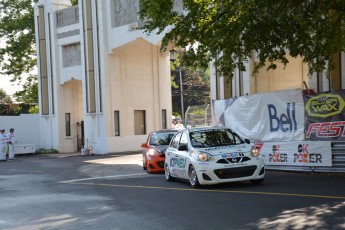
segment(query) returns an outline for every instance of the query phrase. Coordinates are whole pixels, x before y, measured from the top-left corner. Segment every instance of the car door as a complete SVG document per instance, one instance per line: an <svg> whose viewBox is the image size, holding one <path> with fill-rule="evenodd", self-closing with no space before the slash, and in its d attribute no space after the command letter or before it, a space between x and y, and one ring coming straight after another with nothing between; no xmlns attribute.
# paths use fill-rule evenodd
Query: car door
<svg viewBox="0 0 345 230"><path fill-rule="evenodd" d="M178 164L177 162L179 161L178 154L178 148L180 139L182 134L181 133L177 133L173 138L171 141L169 148L166 151L166 155L165 162L168 166L169 167L171 176L176 177L180 177L180 175L178 169Z"/></svg>
<svg viewBox="0 0 345 230"><path fill-rule="evenodd" d="M179 175L179 177L184 179L188 179L188 168L190 161L190 154L188 150L188 143L189 141L187 131L184 131L181 136L178 147L177 152L178 159L175 167L177 168Z"/></svg>

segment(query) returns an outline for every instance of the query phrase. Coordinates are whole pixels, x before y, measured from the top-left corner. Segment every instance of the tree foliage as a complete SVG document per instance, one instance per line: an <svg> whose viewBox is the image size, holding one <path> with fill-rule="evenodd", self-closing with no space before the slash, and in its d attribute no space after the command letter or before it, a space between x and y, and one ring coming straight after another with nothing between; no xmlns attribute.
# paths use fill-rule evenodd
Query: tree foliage
<svg viewBox="0 0 345 230"><path fill-rule="evenodd" d="M288 61L285 54L289 53L293 57L303 57L304 62L308 63L310 73L323 70L332 67L331 57L335 52L344 51L345 43L344 29L345 1L337 0L321 0L317 1L303 0L200 0L183 0L183 11L174 10L181 0L140 0L140 18L147 21L146 32L159 34L165 32L167 28L171 28L165 35L162 42L162 49L166 49L169 43L179 47L189 47L184 58L184 62L191 66L196 65L207 66L210 60L215 58L215 64L221 73L226 76L232 73L235 68L245 70L245 64L253 55L253 51L257 53L258 63L254 72L265 66L269 69L276 69L274 62L278 61L286 65Z"/></svg>
<svg viewBox="0 0 345 230"><path fill-rule="evenodd" d="M183 85L184 89L183 90L184 94L185 102L187 106L186 109L189 106L202 105L206 104L210 104L210 85L205 82L202 77L201 73L205 70L200 71L196 71L191 69L186 69L185 74L185 80Z"/></svg>
<svg viewBox="0 0 345 230"><path fill-rule="evenodd" d="M8 96L5 90L1 88L0 89L0 104L8 103L12 103L12 98L11 100L10 96Z"/></svg>
<svg viewBox="0 0 345 230"><path fill-rule="evenodd" d="M21 109L19 105L17 104L15 104L11 102L12 103L0 104L0 116L16 116L20 115Z"/></svg>
<svg viewBox="0 0 345 230"><path fill-rule="evenodd" d="M17 116L21 114L34 113L38 113L38 105L33 105L33 103L29 101L30 102L20 103L14 102L12 101L11 97L7 95L5 90L0 88L0 116ZM36 97L37 99L37 94Z"/></svg>
<svg viewBox="0 0 345 230"><path fill-rule="evenodd" d="M7 95L5 90L0 88L0 115L17 115L17 114L19 111L20 110L18 105L14 104L10 96Z"/></svg>
<svg viewBox="0 0 345 230"><path fill-rule="evenodd" d="M205 72L208 73L208 71L202 70L196 70L192 68L186 67L181 66L179 60L172 64L172 75L171 73L172 81L172 109L173 113L181 115L181 97L180 78L179 76L181 67L182 88L184 105L184 112L186 112L188 106L202 105L206 104L210 104L210 97L209 93L210 91L210 87L209 80L204 80L204 78L208 79L210 78L206 76Z"/></svg>
<svg viewBox="0 0 345 230"><path fill-rule="evenodd" d="M26 103L38 103L38 88L37 75L30 75L27 79L25 83L21 86L24 88L20 91L15 92L13 96L16 98L16 101Z"/></svg>
<svg viewBox="0 0 345 230"><path fill-rule="evenodd" d="M13 81L17 80L24 73L30 72L36 64L35 36L34 23L33 0L22 0L18 1L8 0L0 0L0 38L4 43L0 48L0 60L1 74L13 76Z"/></svg>
<svg viewBox="0 0 345 230"><path fill-rule="evenodd" d="M35 0L0 0L0 38L2 42L0 46L0 74L11 76L13 82L21 79L22 74L31 72L36 65L35 31L34 22L34 6ZM71 4L77 4L78 0L73 0Z"/></svg>

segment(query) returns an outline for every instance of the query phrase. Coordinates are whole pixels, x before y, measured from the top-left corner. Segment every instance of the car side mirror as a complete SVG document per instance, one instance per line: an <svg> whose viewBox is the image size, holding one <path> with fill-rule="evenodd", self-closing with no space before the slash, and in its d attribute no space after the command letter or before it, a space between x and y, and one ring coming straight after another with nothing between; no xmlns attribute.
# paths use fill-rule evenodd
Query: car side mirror
<svg viewBox="0 0 345 230"><path fill-rule="evenodd" d="M188 151L188 147L185 143L184 145L180 145L178 148L179 151Z"/></svg>
<svg viewBox="0 0 345 230"><path fill-rule="evenodd" d="M250 144L250 140L246 138L245 140L244 138L245 143Z"/></svg>
<svg viewBox="0 0 345 230"><path fill-rule="evenodd" d="M142 149L143 148L146 148L148 146L146 145L148 144L145 143L141 144Z"/></svg>

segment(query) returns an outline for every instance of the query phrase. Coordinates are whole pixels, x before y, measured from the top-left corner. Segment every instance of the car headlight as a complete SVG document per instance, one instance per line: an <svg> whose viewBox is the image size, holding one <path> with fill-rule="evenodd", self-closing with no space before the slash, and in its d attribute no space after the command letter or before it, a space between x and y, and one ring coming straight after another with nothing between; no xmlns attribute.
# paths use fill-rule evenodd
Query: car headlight
<svg viewBox="0 0 345 230"><path fill-rule="evenodd" d="M257 148L254 146L253 146L251 150L251 154L254 158L255 157L259 156L259 152Z"/></svg>
<svg viewBox="0 0 345 230"><path fill-rule="evenodd" d="M159 152L157 150L153 149L149 149L148 152L149 155L151 156L155 156L159 155Z"/></svg>
<svg viewBox="0 0 345 230"><path fill-rule="evenodd" d="M198 155L198 160L201 161L209 161L213 160L213 158L210 154L203 152L199 152Z"/></svg>

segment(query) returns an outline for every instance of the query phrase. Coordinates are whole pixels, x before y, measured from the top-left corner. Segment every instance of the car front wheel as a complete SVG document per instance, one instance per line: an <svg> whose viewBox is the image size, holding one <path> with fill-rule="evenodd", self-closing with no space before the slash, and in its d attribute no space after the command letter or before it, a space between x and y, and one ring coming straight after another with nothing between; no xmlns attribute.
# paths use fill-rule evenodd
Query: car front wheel
<svg viewBox="0 0 345 230"><path fill-rule="evenodd" d="M189 180L191 187L196 188L200 187L199 180L198 182L198 177L195 169L193 165L191 165L189 169Z"/></svg>
<svg viewBox="0 0 345 230"><path fill-rule="evenodd" d="M165 177L167 181L172 181L173 179L173 178L170 173L169 167L167 163L165 163L164 167L165 171L164 169L165 173Z"/></svg>

